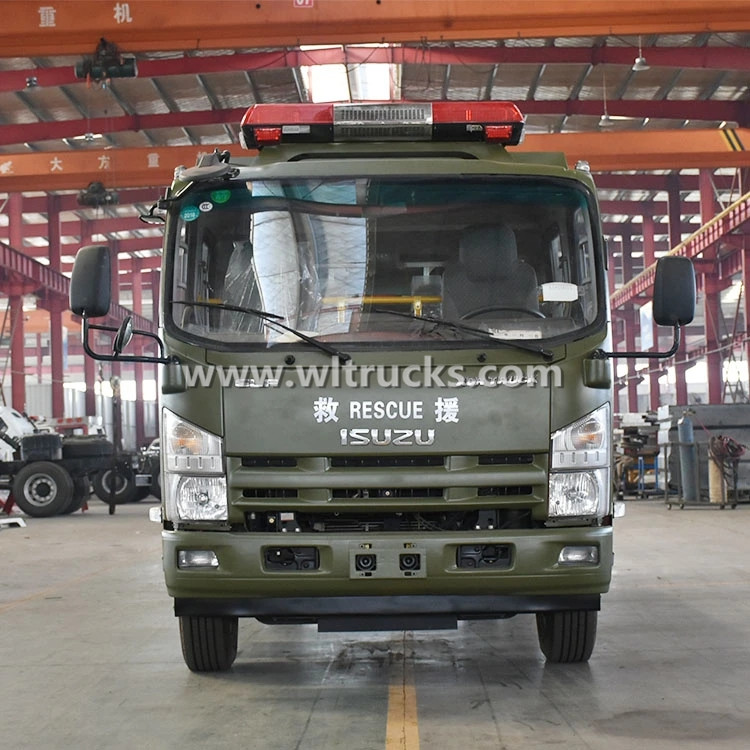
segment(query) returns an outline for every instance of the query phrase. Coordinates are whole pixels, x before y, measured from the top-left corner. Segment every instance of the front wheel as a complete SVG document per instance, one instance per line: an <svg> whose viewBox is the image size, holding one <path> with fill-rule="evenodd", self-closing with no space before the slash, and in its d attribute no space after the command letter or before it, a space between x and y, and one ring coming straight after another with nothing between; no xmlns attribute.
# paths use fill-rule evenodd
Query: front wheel
<svg viewBox="0 0 750 750"><path fill-rule="evenodd" d="M204 672L227 671L232 665L237 655L238 629L238 617L200 616L179 616L179 622L181 643L184 660L189 669L194 672Z"/></svg>
<svg viewBox="0 0 750 750"><path fill-rule="evenodd" d="M536 614L538 638L540 647L548 662L557 663L575 663L588 661L595 645L597 628L598 611L577 610L575 611L566 611L544 612Z"/></svg>

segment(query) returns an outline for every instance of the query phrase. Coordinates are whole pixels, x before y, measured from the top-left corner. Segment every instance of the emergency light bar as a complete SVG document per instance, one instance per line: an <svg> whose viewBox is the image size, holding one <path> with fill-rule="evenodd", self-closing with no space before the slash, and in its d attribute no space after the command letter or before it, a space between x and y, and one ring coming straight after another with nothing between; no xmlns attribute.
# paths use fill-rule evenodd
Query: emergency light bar
<svg viewBox="0 0 750 750"><path fill-rule="evenodd" d="M521 141L524 118L514 103L497 101L477 102L440 102L344 103L258 104L249 108L241 121L241 143L246 148L257 148L284 143L358 142L367 141L476 141L515 146Z"/></svg>

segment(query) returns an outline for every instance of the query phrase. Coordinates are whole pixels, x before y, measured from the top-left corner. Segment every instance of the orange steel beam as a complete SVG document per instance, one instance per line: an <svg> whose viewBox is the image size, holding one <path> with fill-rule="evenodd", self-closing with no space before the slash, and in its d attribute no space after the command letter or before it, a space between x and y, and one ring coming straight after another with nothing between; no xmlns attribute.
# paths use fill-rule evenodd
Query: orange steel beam
<svg viewBox="0 0 750 750"><path fill-rule="evenodd" d="M718 129L631 130L540 135L528 135L517 150L524 151L559 151L565 153L568 163L573 166L579 160L588 161L593 172L637 170L737 167L750 167L750 127L724 130Z"/></svg>
<svg viewBox="0 0 750 750"><path fill-rule="evenodd" d="M557 151L565 153L569 164L573 165L580 160L588 161L593 172L639 170L734 167L750 167L750 128L729 130L691 129L655 131L648 130L529 135L520 146L512 148L512 152ZM91 181L101 181L109 188L164 186L171 182L175 165L194 165L197 154L208 153L213 148L194 146L175 147L68 151L13 154L0 154L0 193L37 190L82 189ZM226 144L236 154L248 155L256 152L242 150L238 145Z"/></svg>
<svg viewBox="0 0 750 750"><path fill-rule="evenodd" d="M668 254L694 258L750 220L750 192L740 198L704 225L685 240L670 250ZM654 263L613 293L610 306L613 310L635 300L653 286L656 264Z"/></svg>
<svg viewBox="0 0 750 750"><path fill-rule="evenodd" d="M171 183L175 167L179 165L193 166L198 155L212 152L214 147L200 146L176 146L156 148L71 150L62 152L0 153L0 192L10 192L40 190L84 189L91 181L100 181L109 189L133 187L165 186Z"/></svg>
<svg viewBox="0 0 750 750"><path fill-rule="evenodd" d="M48 294L67 299L69 295L70 279L59 272L44 265L4 243L0 242L0 263L5 281L17 281L26 293L34 293L46 296ZM126 308L118 304L113 304L105 321L116 325L128 314L133 315L134 325L140 328L154 332L156 327L153 322L142 316L131 312Z"/></svg>
<svg viewBox="0 0 750 750"><path fill-rule="evenodd" d="M412 3L401 0L269 0L259 2L228 0L182 0L178 3L131 0L126 3L109 3L98 0L71 0L52 2L4 0L0 55L7 57L91 54L101 36L118 45L125 52L289 46L313 43L354 43L493 38L574 37L643 34L694 33L750 30L750 5L744 0L727 0L710 4L702 0L616 0L540 0L497 4L497 0L421 0Z"/></svg>

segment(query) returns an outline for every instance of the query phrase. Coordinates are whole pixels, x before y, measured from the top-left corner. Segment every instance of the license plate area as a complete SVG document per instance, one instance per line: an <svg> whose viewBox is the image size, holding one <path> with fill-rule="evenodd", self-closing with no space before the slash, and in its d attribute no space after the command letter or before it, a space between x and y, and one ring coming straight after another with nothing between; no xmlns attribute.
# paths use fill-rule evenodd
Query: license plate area
<svg viewBox="0 0 750 750"><path fill-rule="evenodd" d="M350 573L350 578L360 579L364 578L383 579L426 578L426 548L410 542L398 542L378 541L358 544L351 547L349 551Z"/></svg>

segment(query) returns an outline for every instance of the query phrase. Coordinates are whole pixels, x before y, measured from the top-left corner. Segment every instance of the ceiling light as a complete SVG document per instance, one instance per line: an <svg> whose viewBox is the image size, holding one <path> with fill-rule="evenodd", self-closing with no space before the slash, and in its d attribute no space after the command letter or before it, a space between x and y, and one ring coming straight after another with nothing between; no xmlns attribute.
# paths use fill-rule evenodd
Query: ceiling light
<svg viewBox="0 0 750 750"><path fill-rule="evenodd" d="M607 104L607 89L606 68L602 65L602 82L603 104L603 113L599 121L598 126L601 128L607 128L613 126L612 118L609 116Z"/></svg>
<svg viewBox="0 0 750 750"><path fill-rule="evenodd" d="M641 37L639 36L638 52L638 56L635 58L634 63L631 69L634 72L640 72L645 71L650 69L646 59L643 55L642 48Z"/></svg>
<svg viewBox="0 0 750 750"><path fill-rule="evenodd" d="M71 137L70 140L81 140L89 143L94 141L96 139L105 137L100 133L86 132L85 134L77 136Z"/></svg>

